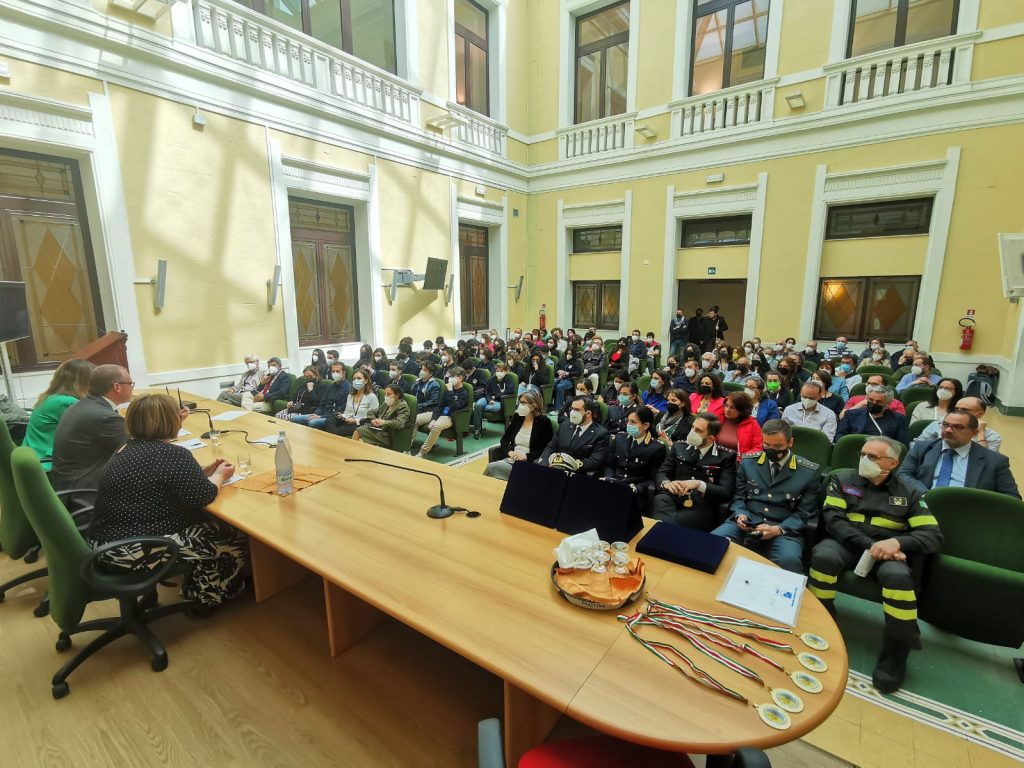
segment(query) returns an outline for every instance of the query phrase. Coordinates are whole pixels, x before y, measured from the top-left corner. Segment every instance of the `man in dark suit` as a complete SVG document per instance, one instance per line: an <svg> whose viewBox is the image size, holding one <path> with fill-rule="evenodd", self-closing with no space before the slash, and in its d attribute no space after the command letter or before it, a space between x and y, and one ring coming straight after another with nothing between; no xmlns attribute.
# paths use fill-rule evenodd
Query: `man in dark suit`
<svg viewBox="0 0 1024 768"><path fill-rule="evenodd" d="M837 442L844 435L853 434L889 437L905 445L909 445L910 439L906 417L892 410L890 405L894 398L893 390L887 386L871 386L865 397L866 407L847 410L839 422L835 437Z"/></svg>
<svg viewBox="0 0 1024 768"><path fill-rule="evenodd" d="M724 340L724 333L729 327L724 316L719 315L719 306L715 305L710 307L704 320L705 326L707 330L705 338L705 348L708 350L713 350L717 341L720 339Z"/></svg>
<svg viewBox="0 0 1024 768"><path fill-rule="evenodd" d="M670 338L670 355L678 356L682 351L689 339L689 322L682 309L677 309L675 316L670 322L669 332Z"/></svg>
<svg viewBox="0 0 1024 768"><path fill-rule="evenodd" d="M58 425L54 438L53 463L50 479L57 491L76 489L96 489L102 471L111 455L128 440L123 417L117 410L118 405L126 403L131 399L134 385L127 369L116 365L99 365L91 372L89 395L73 405L65 412Z"/></svg>
<svg viewBox="0 0 1024 768"><path fill-rule="evenodd" d="M699 307L695 309L695 315L689 319L688 328L689 342L697 347L698 351L704 351L708 332L703 315L703 309Z"/></svg>
<svg viewBox="0 0 1024 768"><path fill-rule="evenodd" d="M589 473L602 472L608 460L609 444L609 433L605 428L594 422L595 402L591 397L576 397L572 402L569 417L560 427L538 460L541 465L559 467L570 470Z"/></svg>
<svg viewBox="0 0 1024 768"><path fill-rule="evenodd" d="M655 484L658 489L652 505L652 516L657 519L709 532L720 520L720 505L731 500L735 487L736 453L717 445L716 439L722 424L714 413L703 413L696 416L685 441L675 442L655 476Z"/></svg>
<svg viewBox="0 0 1024 768"><path fill-rule="evenodd" d="M998 492L1020 499L1021 495L1010 470L1008 458L973 442L979 430L978 420L974 415L965 411L956 410L942 418L941 439L915 443L896 474L923 491L936 487L965 487Z"/></svg>
<svg viewBox="0 0 1024 768"><path fill-rule="evenodd" d="M288 400L290 396L290 389L291 381L284 369L279 357L269 357L267 374L260 387L254 394L254 411L269 413L273 411L273 404L275 400Z"/></svg>

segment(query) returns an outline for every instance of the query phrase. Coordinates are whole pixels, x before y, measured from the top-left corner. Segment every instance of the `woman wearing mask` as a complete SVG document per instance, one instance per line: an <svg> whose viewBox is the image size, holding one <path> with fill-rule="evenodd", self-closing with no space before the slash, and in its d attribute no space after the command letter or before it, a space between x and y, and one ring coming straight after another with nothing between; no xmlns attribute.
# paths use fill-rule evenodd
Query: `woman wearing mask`
<svg viewBox="0 0 1024 768"><path fill-rule="evenodd" d="M629 359L629 355L627 350L628 340L624 337L618 340L615 348L609 357L609 372L622 373L626 373Z"/></svg>
<svg viewBox="0 0 1024 768"><path fill-rule="evenodd" d="M531 354L529 365L526 371L525 377L520 379L518 394L532 389L539 393L541 387L547 385L549 381L548 368L547 364L539 353Z"/></svg>
<svg viewBox="0 0 1024 768"><path fill-rule="evenodd" d="M318 429L325 429L333 420L336 414L340 414L345 409L350 391L350 384L346 379L344 363L336 362L331 366L328 383L322 385L319 394L320 398L319 403L313 413L304 415L298 414L293 415L288 419L297 423L303 423Z"/></svg>
<svg viewBox="0 0 1024 768"><path fill-rule="evenodd" d="M752 414L753 403L745 393L732 392L725 396L724 411L725 417L722 421L722 427L717 439L719 444L741 455L752 452L759 452L762 448L762 435L760 426Z"/></svg>
<svg viewBox="0 0 1024 768"><path fill-rule="evenodd" d="M646 406L641 406L628 415L624 434L618 436L613 442L605 469L603 480L626 485L633 491L635 501L645 513L648 493L653 487L653 477L665 458L665 449L654 436L653 431L657 415Z"/></svg>
<svg viewBox="0 0 1024 768"><path fill-rule="evenodd" d="M791 392L785 388L785 384L781 375L776 371L770 371L767 375L765 382L765 386L764 397L769 400L775 403L780 412L786 407L794 402Z"/></svg>
<svg viewBox="0 0 1024 768"><path fill-rule="evenodd" d="M402 389L400 385L393 383L383 389L383 403L368 413L362 424L358 426L352 434L352 440L390 449L394 447L394 434L408 425L411 418L410 409L404 398Z"/></svg>
<svg viewBox="0 0 1024 768"><path fill-rule="evenodd" d="M845 404L844 400L834 393L831 389L833 383L833 379L827 370L823 368L814 372L811 376L811 381L817 381L822 384L827 394L823 397L819 399L819 404L830 409L838 416L842 411Z"/></svg>
<svg viewBox="0 0 1024 768"><path fill-rule="evenodd" d="M735 368L732 355L732 349L727 346L723 346L717 352L717 359L712 368L720 378L724 379L727 373Z"/></svg>
<svg viewBox="0 0 1024 768"><path fill-rule="evenodd" d="M681 389L670 389L667 394L665 410L664 414L658 423L658 437L660 442L667 446L678 440L683 440L691 429L693 420L690 409L689 395Z"/></svg>
<svg viewBox="0 0 1024 768"><path fill-rule="evenodd" d="M483 415L484 411L495 413L502 411L503 399L507 397L513 397L516 393L511 379L508 378L508 367L505 363L499 362L495 364L494 375L486 382L484 396L475 401L471 422L471 435L478 440L483 435Z"/></svg>
<svg viewBox="0 0 1024 768"><path fill-rule="evenodd" d="M828 373L830 382L827 390L833 395L837 396L843 405L849 398L849 392L844 378L835 376L835 367L830 360L824 360L818 365L818 370Z"/></svg>
<svg viewBox="0 0 1024 768"><path fill-rule="evenodd" d="M771 368L766 355L757 348L749 356L751 370L757 374L763 382Z"/></svg>
<svg viewBox="0 0 1024 768"><path fill-rule="evenodd" d="M554 387L554 406L557 410L561 410L566 395L574 389L576 380L582 376L583 368L575 347L567 347L562 358L556 365L556 375Z"/></svg>
<svg viewBox="0 0 1024 768"><path fill-rule="evenodd" d="M65 411L80 399L89 394L89 381L94 365L86 360L73 358L63 361L56 370L47 389L40 395L30 416L22 445L31 448L37 455L45 471L49 472L52 464L53 442L57 427Z"/></svg>
<svg viewBox="0 0 1024 768"><path fill-rule="evenodd" d="M493 458L484 471L484 475L507 481L513 464L518 461L535 461L553 437L553 428L550 420L544 415L544 404L539 392L532 390L519 394L517 409L503 435L499 444L492 451Z"/></svg>
<svg viewBox="0 0 1024 768"><path fill-rule="evenodd" d="M713 374L705 373L700 376L697 391L690 395L691 412L695 415L707 412L714 413L720 420L724 419L724 401L721 380Z"/></svg>
<svg viewBox="0 0 1024 768"><path fill-rule="evenodd" d="M276 414L277 418L285 419L299 423L306 423L315 413L320 401L320 380L319 369L311 364L304 369L303 374L305 380L300 386L296 393L294 400L288 402L286 409Z"/></svg>
<svg viewBox="0 0 1024 768"><path fill-rule="evenodd" d="M373 358L371 366L375 372L386 371L388 370L389 362L386 351L382 348L379 347L373 351Z"/></svg>
<svg viewBox="0 0 1024 768"><path fill-rule="evenodd" d="M626 382L620 387L616 402L610 405L606 427L610 434L624 433L628 415L640 406L639 392L636 384L632 382Z"/></svg>
<svg viewBox="0 0 1024 768"><path fill-rule="evenodd" d="M781 412L776 402L770 398L764 396L765 385L761 380L751 377L744 381L744 392L752 402L752 414L760 426L770 419L781 419Z"/></svg>
<svg viewBox="0 0 1024 768"><path fill-rule="evenodd" d="M938 421L942 419L949 413L954 411L959 401L963 396L963 390L959 381L952 378L944 378L939 381L927 400L920 403L914 408L908 423L920 420Z"/></svg>
<svg viewBox="0 0 1024 768"><path fill-rule="evenodd" d="M354 368L368 367L372 369L373 357L373 348L368 344L362 344L359 351L359 356L357 360L353 365Z"/></svg>
<svg viewBox="0 0 1024 768"><path fill-rule="evenodd" d="M683 356L683 360L694 360L698 361L698 367L702 352L701 348L696 344L692 343L688 343L684 349Z"/></svg>
<svg viewBox="0 0 1024 768"><path fill-rule="evenodd" d="M789 398L790 402L795 402L799 400L799 394L802 384L799 380L796 372L796 368L792 362L786 359L782 359L778 364L777 370L782 386L782 392Z"/></svg>
<svg viewBox="0 0 1024 768"><path fill-rule="evenodd" d="M616 403L619 392L621 388L628 380L625 374L619 373L613 376L601 393L600 400L610 407Z"/></svg>
<svg viewBox="0 0 1024 768"><path fill-rule="evenodd" d="M318 380L326 378L329 373L329 363L322 349L316 348L312 352L310 365L316 369L318 374Z"/></svg>
<svg viewBox="0 0 1024 768"><path fill-rule="evenodd" d="M368 418L370 412L376 410L380 404L378 399L372 390L370 378L365 371L359 370L354 373L351 383L351 391L344 410L335 418L333 427L327 426L328 430L342 436L350 437L362 421Z"/></svg>
<svg viewBox="0 0 1024 768"><path fill-rule="evenodd" d="M666 374L661 371L655 371L651 374L650 383L648 389L642 393L642 403L650 408L655 414L659 414L663 412L667 404L667 393L670 388L670 381Z"/></svg>

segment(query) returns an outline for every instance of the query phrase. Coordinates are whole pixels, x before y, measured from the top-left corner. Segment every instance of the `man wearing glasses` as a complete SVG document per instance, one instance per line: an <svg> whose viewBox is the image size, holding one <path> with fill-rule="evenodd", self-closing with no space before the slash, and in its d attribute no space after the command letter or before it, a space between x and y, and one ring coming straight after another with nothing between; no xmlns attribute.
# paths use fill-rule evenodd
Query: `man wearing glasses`
<svg viewBox="0 0 1024 768"><path fill-rule="evenodd" d="M976 443L980 423L975 415L958 407L954 412L948 414L941 420L941 438L915 442L898 472L899 476L914 485L923 492L933 487L965 487L998 492L1021 499L1019 491L1010 469L1008 458Z"/></svg>
<svg viewBox="0 0 1024 768"><path fill-rule="evenodd" d="M906 674L907 659L911 649L920 649L921 645L917 616L915 578L925 555L937 552L942 542L941 532L923 497L924 492L914 482L894 473L904 447L897 441L887 437L872 437L862 446L858 470L837 470L831 477L822 513L827 535L812 551L808 588L833 616L838 578L842 573L855 567L866 553L871 553L869 578L875 578L881 584L885 626L882 649L873 674L873 683L878 690L889 694L899 688Z"/></svg>
<svg viewBox="0 0 1024 768"><path fill-rule="evenodd" d="M70 407L62 417L55 433L53 464L51 481L57 491L76 489L96 489L100 475L110 456L127 441L123 418L116 408L132 399L134 384L128 371L120 365L105 364L96 367L91 374L88 395Z"/></svg>

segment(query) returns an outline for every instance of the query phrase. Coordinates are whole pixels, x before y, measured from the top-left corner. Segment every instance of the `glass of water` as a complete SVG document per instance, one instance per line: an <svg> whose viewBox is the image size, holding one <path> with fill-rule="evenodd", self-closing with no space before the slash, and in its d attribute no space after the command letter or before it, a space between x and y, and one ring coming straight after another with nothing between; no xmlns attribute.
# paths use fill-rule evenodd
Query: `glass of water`
<svg viewBox="0 0 1024 768"><path fill-rule="evenodd" d="M221 437L220 432L216 430L209 431L209 440L211 445L218 448L221 444Z"/></svg>
<svg viewBox="0 0 1024 768"><path fill-rule="evenodd" d="M249 476L252 472L251 463L251 457L249 453L238 454L236 471L240 476L245 477Z"/></svg>

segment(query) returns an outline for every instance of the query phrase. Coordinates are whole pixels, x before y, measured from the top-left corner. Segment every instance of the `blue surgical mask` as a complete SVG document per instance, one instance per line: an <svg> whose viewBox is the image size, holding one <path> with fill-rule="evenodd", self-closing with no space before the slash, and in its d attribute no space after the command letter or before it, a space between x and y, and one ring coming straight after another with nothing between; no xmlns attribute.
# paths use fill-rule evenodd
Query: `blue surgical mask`
<svg viewBox="0 0 1024 768"><path fill-rule="evenodd" d="M357 390L357 391L362 389L364 385L364 381L361 379L354 379L351 383L353 389Z"/></svg>
<svg viewBox="0 0 1024 768"><path fill-rule="evenodd" d="M619 394L617 400L622 405L627 405L630 401L630 395Z"/></svg>
<svg viewBox="0 0 1024 768"><path fill-rule="evenodd" d="M638 437L640 430L639 425L630 423L626 425L626 431L629 436L634 437Z"/></svg>

